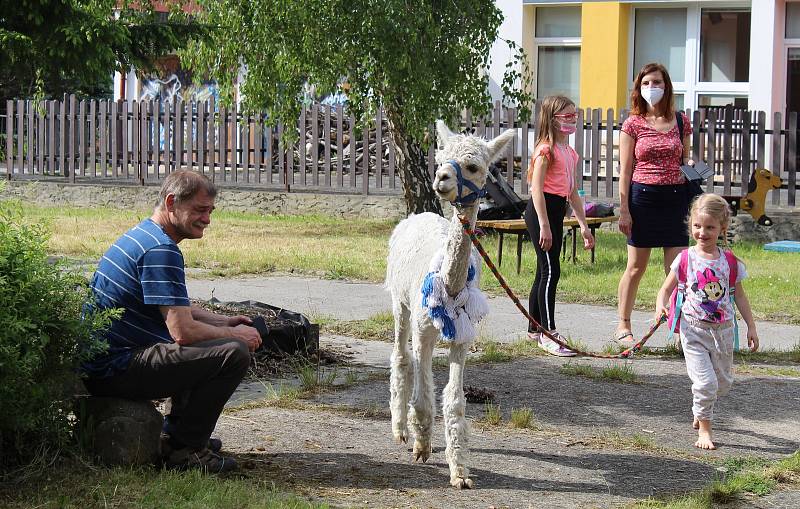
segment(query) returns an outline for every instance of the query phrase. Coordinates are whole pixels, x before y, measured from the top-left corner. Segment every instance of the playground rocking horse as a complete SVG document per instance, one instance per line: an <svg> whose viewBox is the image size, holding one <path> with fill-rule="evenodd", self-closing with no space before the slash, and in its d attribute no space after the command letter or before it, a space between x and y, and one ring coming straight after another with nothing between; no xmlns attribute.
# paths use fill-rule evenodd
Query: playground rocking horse
<svg viewBox="0 0 800 509"><path fill-rule="evenodd" d="M782 183L782 179L766 169L761 168L755 171L751 176L748 186L748 192L745 197L741 200L741 209L748 212L761 226L772 226L772 219L765 215L765 205L767 192L771 189L780 189Z"/></svg>

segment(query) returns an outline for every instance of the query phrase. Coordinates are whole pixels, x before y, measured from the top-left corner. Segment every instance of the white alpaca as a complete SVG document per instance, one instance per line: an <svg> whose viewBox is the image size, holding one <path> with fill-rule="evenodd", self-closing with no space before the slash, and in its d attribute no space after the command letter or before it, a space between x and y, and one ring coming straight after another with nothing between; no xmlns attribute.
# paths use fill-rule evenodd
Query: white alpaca
<svg viewBox="0 0 800 509"><path fill-rule="evenodd" d="M516 130L508 130L490 142L475 136L453 134L443 122L436 122L440 148L435 156L438 166L433 184L437 196L454 204L454 215L450 221L432 213L411 216L398 224L390 238L387 268L386 287L391 292L395 327L395 346L391 357L390 402L393 435L396 441L404 443L408 440L408 422L415 435L413 450L414 461L427 461L431 453L432 426L436 412L432 368L432 355L434 346L441 336L452 338L449 355L449 381L443 391L443 410L447 460L449 465L451 485L460 488L473 488L467 465L468 443L468 426L465 417L466 403L463 390L463 373L467 350L475 335L473 324L489 309L478 289L480 262L458 217L467 218L473 229L477 216L479 199L471 188L482 189L486 180L488 166L498 158L505 145L514 138ZM438 317L433 321L429 315L429 307L437 306L450 312L449 328L442 329L443 323ZM436 278L432 278L429 273L439 268ZM423 282L430 291L423 297ZM458 172L463 176L459 185Z"/></svg>

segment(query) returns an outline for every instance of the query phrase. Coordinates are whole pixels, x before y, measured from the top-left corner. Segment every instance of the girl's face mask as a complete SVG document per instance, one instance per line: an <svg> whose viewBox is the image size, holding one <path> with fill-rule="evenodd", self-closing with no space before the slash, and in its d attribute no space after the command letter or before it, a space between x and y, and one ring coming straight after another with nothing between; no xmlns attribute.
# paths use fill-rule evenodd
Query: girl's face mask
<svg viewBox="0 0 800 509"><path fill-rule="evenodd" d="M559 130L562 134L570 135L576 132L577 128L577 113L568 113L564 114L555 114L554 117L558 120Z"/></svg>
<svg viewBox="0 0 800 509"><path fill-rule="evenodd" d="M664 89L659 87L641 87L640 93L643 99L652 107L653 107L660 102L664 95Z"/></svg>
<svg viewBox="0 0 800 509"><path fill-rule="evenodd" d="M559 129L561 133L568 135L575 133L577 129L577 125L574 123L560 123L560 125Z"/></svg>

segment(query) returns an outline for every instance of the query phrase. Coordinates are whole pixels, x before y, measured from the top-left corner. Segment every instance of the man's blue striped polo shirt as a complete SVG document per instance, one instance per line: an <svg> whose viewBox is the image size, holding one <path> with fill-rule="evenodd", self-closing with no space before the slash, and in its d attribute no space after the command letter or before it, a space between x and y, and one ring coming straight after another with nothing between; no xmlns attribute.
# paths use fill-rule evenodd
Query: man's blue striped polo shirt
<svg viewBox="0 0 800 509"><path fill-rule="evenodd" d="M98 309L123 308L124 312L120 319L114 320L103 336L109 345L108 351L83 365L85 372L94 377L105 377L126 370L134 352L158 343L174 343L158 306L190 306L186 287L183 256L177 245L155 222L148 218L126 232L109 248L100 261L91 283Z"/></svg>

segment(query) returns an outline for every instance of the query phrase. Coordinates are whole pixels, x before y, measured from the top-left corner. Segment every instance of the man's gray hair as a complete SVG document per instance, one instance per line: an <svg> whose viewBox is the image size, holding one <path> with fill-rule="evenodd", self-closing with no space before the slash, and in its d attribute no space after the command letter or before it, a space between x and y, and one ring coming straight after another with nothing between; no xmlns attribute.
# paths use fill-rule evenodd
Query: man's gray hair
<svg viewBox="0 0 800 509"><path fill-rule="evenodd" d="M176 203L190 199L196 195L199 191L203 190L213 199L217 194L217 188L211 180L203 174L190 170L177 170L166 177L162 185L156 205L157 208L164 208L166 197L170 194L174 194Z"/></svg>

